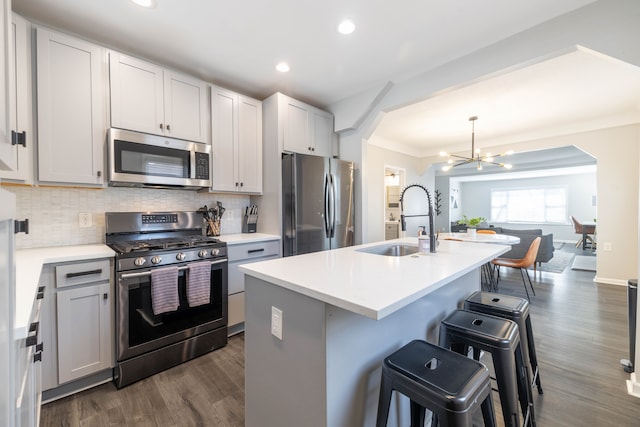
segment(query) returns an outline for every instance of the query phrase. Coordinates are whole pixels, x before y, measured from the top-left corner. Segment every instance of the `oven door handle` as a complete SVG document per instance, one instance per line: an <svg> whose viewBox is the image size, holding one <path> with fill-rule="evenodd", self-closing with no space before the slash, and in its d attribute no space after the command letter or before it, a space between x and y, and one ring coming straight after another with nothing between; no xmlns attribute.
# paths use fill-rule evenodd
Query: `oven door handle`
<svg viewBox="0 0 640 427"><path fill-rule="evenodd" d="M142 277L151 275L151 270L147 270L149 271L130 273L122 273L120 276L121 279L126 279L131 278ZM224 259L217 260L215 261L211 261L211 265L226 263L228 261L225 257ZM178 270L187 270L189 266L180 266L182 267L178 267Z"/></svg>

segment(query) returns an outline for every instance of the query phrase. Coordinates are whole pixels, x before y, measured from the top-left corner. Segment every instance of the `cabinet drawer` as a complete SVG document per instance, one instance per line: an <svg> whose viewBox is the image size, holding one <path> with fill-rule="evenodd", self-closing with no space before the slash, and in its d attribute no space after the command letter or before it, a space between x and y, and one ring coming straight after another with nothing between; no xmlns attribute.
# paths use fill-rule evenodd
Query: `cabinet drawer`
<svg viewBox="0 0 640 427"><path fill-rule="evenodd" d="M230 262L241 260L247 260L255 258L272 256L279 254L279 240L272 241L267 241L234 245L228 245L228 257Z"/></svg>
<svg viewBox="0 0 640 427"><path fill-rule="evenodd" d="M108 281L111 274L111 264L109 259L78 263L59 265L55 266L56 284L57 288L102 281Z"/></svg>

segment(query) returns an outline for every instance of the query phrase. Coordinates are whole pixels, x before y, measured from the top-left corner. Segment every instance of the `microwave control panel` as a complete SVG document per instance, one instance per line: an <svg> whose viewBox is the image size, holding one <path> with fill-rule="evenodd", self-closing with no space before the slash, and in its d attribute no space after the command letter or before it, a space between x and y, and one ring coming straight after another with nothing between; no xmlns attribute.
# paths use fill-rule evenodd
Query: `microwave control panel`
<svg viewBox="0 0 640 427"><path fill-rule="evenodd" d="M198 179L209 180L209 161L210 157L208 153L201 153L195 152L195 178Z"/></svg>

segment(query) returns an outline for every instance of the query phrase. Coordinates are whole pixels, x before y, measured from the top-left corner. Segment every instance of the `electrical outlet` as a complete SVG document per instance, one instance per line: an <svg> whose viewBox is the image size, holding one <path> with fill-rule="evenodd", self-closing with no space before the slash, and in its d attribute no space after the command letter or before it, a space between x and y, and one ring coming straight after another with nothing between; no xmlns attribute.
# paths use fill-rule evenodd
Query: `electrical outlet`
<svg viewBox="0 0 640 427"><path fill-rule="evenodd" d="M276 337L281 340L283 339L282 329L283 327L283 311L273 306L272 305L271 316L271 333Z"/></svg>
<svg viewBox="0 0 640 427"><path fill-rule="evenodd" d="M91 213L84 212L80 212L82 213L79 213L79 227L82 228L87 228L92 227L92 218Z"/></svg>
<svg viewBox="0 0 640 427"><path fill-rule="evenodd" d="M605 242L603 245L603 250L606 251L612 251L612 243L608 242Z"/></svg>

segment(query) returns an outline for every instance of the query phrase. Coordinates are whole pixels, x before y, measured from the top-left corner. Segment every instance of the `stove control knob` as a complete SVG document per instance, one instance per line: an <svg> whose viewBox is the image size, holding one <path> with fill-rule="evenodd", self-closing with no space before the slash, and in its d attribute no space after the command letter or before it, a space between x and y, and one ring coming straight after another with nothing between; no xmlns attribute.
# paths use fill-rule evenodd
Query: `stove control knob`
<svg viewBox="0 0 640 427"><path fill-rule="evenodd" d="M215 248L211 250L211 255L214 256L218 256L220 254L220 250L217 248Z"/></svg>
<svg viewBox="0 0 640 427"><path fill-rule="evenodd" d="M134 264L137 266L143 266L145 264L146 260L145 258L141 257L137 257L136 259L135 257Z"/></svg>
<svg viewBox="0 0 640 427"><path fill-rule="evenodd" d="M176 255L176 259L179 261L183 261L185 259L186 255L183 253L179 253Z"/></svg>
<svg viewBox="0 0 640 427"><path fill-rule="evenodd" d="M206 250L202 249L198 252L198 256L201 258L205 258L208 254Z"/></svg>
<svg viewBox="0 0 640 427"><path fill-rule="evenodd" d="M151 258L151 262L154 264L159 264L162 260L162 258L158 256L155 256Z"/></svg>

